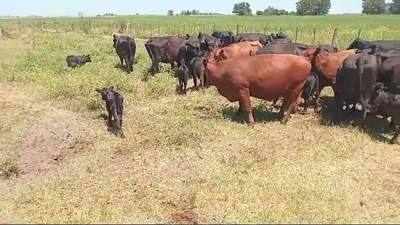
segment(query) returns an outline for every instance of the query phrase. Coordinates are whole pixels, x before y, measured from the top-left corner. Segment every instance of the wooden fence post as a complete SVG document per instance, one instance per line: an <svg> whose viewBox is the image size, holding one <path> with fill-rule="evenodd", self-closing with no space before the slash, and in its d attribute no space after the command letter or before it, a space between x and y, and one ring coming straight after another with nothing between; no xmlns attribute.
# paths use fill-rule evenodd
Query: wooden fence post
<svg viewBox="0 0 400 225"><path fill-rule="evenodd" d="M297 43L298 32L299 28L297 26L296 28L295 39L295 43Z"/></svg>
<svg viewBox="0 0 400 225"><path fill-rule="evenodd" d="M316 28L314 28L313 39L313 44L315 44L316 34Z"/></svg>
<svg viewBox="0 0 400 225"><path fill-rule="evenodd" d="M238 35L239 31L239 24L237 24L236 31L236 35Z"/></svg>
<svg viewBox="0 0 400 225"><path fill-rule="evenodd" d="M335 28L333 35L331 44L332 46L336 46L336 40L338 33L339 29L337 28Z"/></svg>
<svg viewBox="0 0 400 225"><path fill-rule="evenodd" d="M129 23L127 23L126 26L126 33L130 32L129 31Z"/></svg>
<svg viewBox="0 0 400 225"><path fill-rule="evenodd" d="M214 22L213 28L213 32L217 31L216 30L216 27Z"/></svg>
<svg viewBox="0 0 400 225"><path fill-rule="evenodd" d="M357 36L359 39L362 29L362 28L360 28L358 32L358 36Z"/></svg>

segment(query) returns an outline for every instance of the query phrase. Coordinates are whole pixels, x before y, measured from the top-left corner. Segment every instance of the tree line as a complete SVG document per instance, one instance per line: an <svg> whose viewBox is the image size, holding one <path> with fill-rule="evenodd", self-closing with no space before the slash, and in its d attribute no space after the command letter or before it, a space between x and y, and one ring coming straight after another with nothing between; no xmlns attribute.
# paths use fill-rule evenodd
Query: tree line
<svg viewBox="0 0 400 225"><path fill-rule="evenodd" d="M296 11L289 12L284 9L277 9L273 7L269 6L263 10L257 10L255 14L260 16L263 15L324 15L328 14L331 7L331 0L300 0L296 2ZM390 3L385 3L385 0L362 0L362 13L374 15L379 14L400 14L400 0L394 0ZM247 16L254 15L252 11L251 6L248 2L242 2L240 3L234 4L232 13L241 16ZM220 15L217 13L203 13L198 10L182 10L179 15ZM169 10L167 15L171 16L175 15L173 10Z"/></svg>

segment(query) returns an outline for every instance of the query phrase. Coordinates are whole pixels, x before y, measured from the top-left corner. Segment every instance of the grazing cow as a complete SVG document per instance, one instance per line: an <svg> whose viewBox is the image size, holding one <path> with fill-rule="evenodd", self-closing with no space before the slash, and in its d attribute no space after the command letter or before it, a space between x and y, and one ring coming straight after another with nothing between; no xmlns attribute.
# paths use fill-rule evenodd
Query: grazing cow
<svg viewBox="0 0 400 225"><path fill-rule="evenodd" d="M236 57L244 56L248 56L254 52L257 52L262 46L261 42L255 41L253 42L244 42L234 43L226 47L219 49L215 49L216 54L212 55L218 60L221 60ZM251 51L252 53L249 52Z"/></svg>
<svg viewBox="0 0 400 225"><path fill-rule="evenodd" d="M176 69L176 74L178 78L179 84L179 90L180 94L182 94L186 95L187 91L187 85L189 77L189 72L188 68L185 63L181 63L183 64L179 64L177 70Z"/></svg>
<svg viewBox="0 0 400 225"><path fill-rule="evenodd" d="M355 38L355 40L351 43L347 49L347 50L352 49L362 49L360 50L367 49L376 49L373 51L382 52L387 52L392 49L400 48L400 40L385 40L367 41L360 38Z"/></svg>
<svg viewBox="0 0 400 225"><path fill-rule="evenodd" d="M113 46L116 50L116 52L120 59L121 64L123 67L123 62L124 60L127 67L127 72L129 73L133 71L133 67L136 51L136 43L134 39L128 36L116 36L114 33L113 38Z"/></svg>
<svg viewBox="0 0 400 225"><path fill-rule="evenodd" d="M250 96L270 101L277 99L282 96L285 99L279 114L283 116L285 109L288 108L287 113L281 120L281 124L286 124L293 110L297 104L303 86L311 69L311 65L307 60L302 57L291 55L274 54L256 55L249 57L241 57L231 58L217 62L213 56L217 52L213 50L208 60L205 74L206 82L205 86L216 86L219 93L231 102L239 101L239 112L244 109L248 114L248 124L252 127L254 121Z"/></svg>
<svg viewBox="0 0 400 225"><path fill-rule="evenodd" d="M174 69L175 63L178 59L178 54L180 45L184 40L184 38L173 36L166 36L164 37L155 37L151 38L145 43L145 47L149 55L152 60L152 64L149 70L153 74L159 71L159 62L171 64L171 69Z"/></svg>
<svg viewBox="0 0 400 225"><path fill-rule="evenodd" d="M371 99L372 105L370 110L372 115L376 114L380 114L386 117L391 117L391 124L395 129L395 133L393 137L390 141L391 144L394 144L397 140L400 134L400 95L396 95L388 92L383 83L378 82L374 85L373 90L373 95Z"/></svg>
<svg viewBox="0 0 400 225"><path fill-rule="evenodd" d="M115 91L113 86L109 86L111 87L99 89L101 88L96 88L95 90L101 94L102 100L105 100L108 113L108 126L110 126L112 117L114 117L114 121L116 122L119 132L122 138L126 138L122 129L123 111L124 105L123 107L123 102L124 100L122 95Z"/></svg>
<svg viewBox="0 0 400 225"><path fill-rule="evenodd" d="M400 94L400 55L389 56L379 67L379 72L377 81L386 84L384 85L388 88L389 92L396 94Z"/></svg>
<svg viewBox="0 0 400 225"><path fill-rule="evenodd" d="M199 32L198 37L200 44L200 50L204 50L209 51L216 47L219 47L220 45L220 39L210 36L210 35Z"/></svg>
<svg viewBox="0 0 400 225"><path fill-rule="evenodd" d="M67 63L68 67L73 69L79 65L83 65L88 62L92 62L90 56L90 54L86 55L82 54L84 55L68 55L66 58Z"/></svg>
<svg viewBox="0 0 400 225"><path fill-rule="evenodd" d="M265 34L259 33L240 33L236 35L235 41L236 43L240 42L244 42L249 41L251 42L255 41L259 41L262 45L266 45L268 43L272 41L272 40L271 36Z"/></svg>
<svg viewBox="0 0 400 225"><path fill-rule="evenodd" d="M344 60L342 65L338 71L337 78L335 97L336 102L341 109L343 106L343 102L345 102L348 108L350 104L353 104L352 112L356 112L356 105L359 101L361 103L363 112L362 123L363 128L365 124L365 118L368 111L370 107L369 103L371 98L372 92L373 87L377 80L378 70L380 62L380 58L373 55L362 53L359 54L350 55Z"/></svg>
<svg viewBox="0 0 400 225"><path fill-rule="evenodd" d="M288 44L277 44L264 46L255 54L287 54L302 55L303 52L308 48L316 48L319 46L313 45L308 45L297 43L290 43ZM337 47L329 45L321 45L321 50L322 50L328 53L334 53L338 51Z"/></svg>
<svg viewBox="0 0 400 225"><path fill-rule="evenodd" d="M233 32L231 31L214 31L211 36L216 37L214 38L219 38L221 42L222 47L225 47L229 45L235 41L235 36Z"/></svg>
<svg viewBox="0 0 400 225"><path fill-rule="evenodd" d="M189 71L193 78L194 86L197 90L198 89L197 80L198 78L200 81L200 88L203 89L204 87L205 80L205 76L204 75L206 66L206 62L208 58L208 51L203 51L199 56L193 59L192 60L189 65Z"/></svg>

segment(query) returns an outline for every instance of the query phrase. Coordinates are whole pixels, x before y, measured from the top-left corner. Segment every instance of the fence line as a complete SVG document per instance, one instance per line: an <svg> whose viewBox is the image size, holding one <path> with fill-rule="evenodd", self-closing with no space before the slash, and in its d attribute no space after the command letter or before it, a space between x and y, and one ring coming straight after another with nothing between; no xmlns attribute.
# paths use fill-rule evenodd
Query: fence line
<svg viewBox="0 0 400 225"><path fill-rule="evenodd" d="M236 33L241 33L252 32L268 34L275 33L278 31L283 32L290 36L294 42L298 42L310 44L325 43L334 42L342 47L349 44L356 37L361 37L368 40L375 39L400 39L400 32L381 28L381 36L379 30L373 29L364 31L360 27L357 34L356 30L347 30L343 27L339 34L339 29L335 27L332 34L332 27L328 28L303 28L295 27L289 29L280 27L241 25L240 24L223 26L215 24L184 24L136 24L125 20L109 21L98 21L92 22L92 20L82 18L77 21L59 21L53 20L52 22L44 21L30 21L18 22L12 26L5 26L0 23L0 36L6 36L13 31L17 31L20 33L24 33L26 29L31 29L37 32L62 32L66 33L73 32L83 32L87 34L99 34L110 35L114 33L125 33L131 35L136 38L148 38L156 36L171 35L182 35L187 34L197 35L199 32L211 34L214 30L230 30ZM336 36L340 36L338 40ZM332 37L331 41L328 37Z"/></svg>

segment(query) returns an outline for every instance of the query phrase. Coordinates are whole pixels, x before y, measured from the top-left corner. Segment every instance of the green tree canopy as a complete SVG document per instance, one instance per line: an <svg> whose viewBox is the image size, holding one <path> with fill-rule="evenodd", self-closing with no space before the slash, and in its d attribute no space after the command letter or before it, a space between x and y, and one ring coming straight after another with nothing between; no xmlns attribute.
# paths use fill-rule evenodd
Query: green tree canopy
<svg viewBox="0 0 400 225"><path fill-rule="evenodd" d="M328 14L331 7L331 1L329 0L299 0L296 4L296 10L298 15L324 15Z"/></svg>
<svg viewBox="0 0 400 225"><path fill-rule="evenodd" d="M386 5L385 0L363 0L362 3L362 9L363 7L362 13L367 14L373 14L371 15L378 14L382 14L386 12Z"/></svg>
<svg viewBox="0 0 400 225"><path fill-rule="evenodd" d="M249 3L247 2L242 2L234 5L232 13L233 13L240 16L245 16L252 15L252 11L250 7L251 7Z"/></svg>

